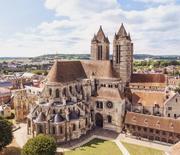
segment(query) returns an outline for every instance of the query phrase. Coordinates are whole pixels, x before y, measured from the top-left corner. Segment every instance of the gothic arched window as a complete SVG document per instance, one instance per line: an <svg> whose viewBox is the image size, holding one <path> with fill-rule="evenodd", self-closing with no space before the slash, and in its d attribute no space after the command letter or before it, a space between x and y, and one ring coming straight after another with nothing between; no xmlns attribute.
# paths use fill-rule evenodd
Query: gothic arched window
<svg viewBox="0 0 180 155"><path fill-rule="evenodd" d="M56 129L54 125L52 128L52 134L56 134Z"/></svg>
<svg viewBox="0 0 180 155"><path fill-rule="evenodd" d="M112 121L112 116L108 115L107 117L108 123L111 123Z"/></svg>
<svg viewBox="0 0 180 155"><path fill-rule="evenodd" d="M66 88L64 88L62 93L64 97L65 95L66 97Z"/></svg>
<svg viewBox="0 0 180 155"><path fill-rule="evenodd" d="M69 90L72 95L72 86L69 86Z"/></svg>
<svg viewBox="0 0 180 155"><path fill-rule="evenodd" d="M102 45L99 45L98 48L98 60L102 60Z"/></svg>
<svg viewBox="0 0 180 155"><path fill-rule="evenodd" d="M43 126L41 125L39 125L39 133L43 133Z"/></svg>
<svg viewBox="0 0 180 155"><path fill-rule="evenodd" d="M52 89L50 87L49 92L50 97L52 94Z"/></svg>
<svg viewBox="0 0 180 155"><path fill-rule="evenodd" d="M96 107L99 108L100 108L99 101L96 101Z"/></svg>
<svg viewBox="0 0 180 155"><path fill-rule="evenodd" d="M103 102L100 102L100 108L103 109Z"/></svg>
<svg viewBox="0 0 180 155"><path fill-rule="evenodd" d="M76 129L76 125L74 123L73 125L73 131L77 130Z"/></svg>
<svg viewBox="0 0 180 155"><path fill-rule="evenodd" d="M56 89L56 98L59 98L60 96L59 89Z"/></svg>
<svg viewBox="0 0 180 155"><path fill-rule="evenodd" d="M60 134L64 133L63 132L63 129L61 125L60 127Z"/></svg>

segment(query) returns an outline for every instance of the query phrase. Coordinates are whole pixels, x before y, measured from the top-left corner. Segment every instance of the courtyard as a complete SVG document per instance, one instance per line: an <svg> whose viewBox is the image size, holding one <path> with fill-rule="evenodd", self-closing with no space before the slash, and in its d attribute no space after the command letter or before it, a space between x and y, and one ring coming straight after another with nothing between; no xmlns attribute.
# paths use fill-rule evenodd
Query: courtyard
<svg viewBox="0 0 180 155"><path fill-rule="evenodd" d="M94 138L85 144L81 146L74 149L69 150L64 152L64 155L97 155L95 154L102 155L111 155L109 154L116 155L123 155L121 148L117 145L114 140L105 140L98 138ZM122 142L118 140L118 141L122 143L126 150L128 151L129 155L165 155L165 153L163 151L156 149L140 145L128 143L126 142ZM11 145L8 146L4 153L4 155L20 155L20 151L21 149L14 139Z"/></svg>
<svg viewBox="0 0 180 155"><path fill-rule="evenodd" d="M121 155L125 154L130 155L165 155L164 151L160 150L164 150L168 152L168 147L161 145L153 143L142 141L135 139L130 138L123 135L122 134L118 135L106 130L100 129L96 129L89 134L85 137L74 142L78 142L74 144L73 140L70 145L65 145L66 147L62 145L57 147L57 152L59 152L63 151L65 155L97 155L95 154L102 155L111 155L109 154L116 155ZM27 141L26 128L26 124L21 123L20 126L21 128L14 132L14 141L11 143L17 145L11 145L8 149L8 155L10 155L9 151L13 152L13 155L15 155L14 151L16 150L18 152L15 154L20 155L18 153L23 146L26 142ZM26 135L24 136L22 138L22 135Z"/></svg>
<svg viewBox="0 0 180 155"><path fill-rule="evenodd" d="M65 155L94 155L98 154L99 155L111 155L109 154L116 155L123 155L122 153L114 142L110 141L103 140L101 139L97 139L98 138L91 140L91 141L84 145L71 151L69 151L65 152Z"/></svg>
<svg viewBox="0 0 180 155"><path fill-rule="evenodd" d="M126 143L124 142L122 142L122 143L128 151L130 155L164 155L165 153L163 151L152 148L139 145Z"/></svg>

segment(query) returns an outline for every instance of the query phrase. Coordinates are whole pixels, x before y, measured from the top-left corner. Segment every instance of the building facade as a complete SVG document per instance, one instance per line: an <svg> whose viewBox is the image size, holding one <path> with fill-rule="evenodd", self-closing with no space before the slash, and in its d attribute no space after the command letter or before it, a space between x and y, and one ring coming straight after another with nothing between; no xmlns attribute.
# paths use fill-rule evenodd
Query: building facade
<svg viewBox="0 0 180 155"><path fill-rule="evenodd" d="M125 125L127 132L127 133L139 138L143 138L148 139L154 141L160 141L166 143L170 143L174 144L178 142L180 139L180 121L176 119L169 118L163 117L159 117L151 115L140 114L132 112L128 112L126 115L125 121Z"/></svg>
<svg viewBox="0 0 180 155"><path fill-rule="evenodd" d="M180 109L179 111L180 107L180 94L178 93L176 93L174 94L168 98L169 99L165 102L165 106L164 115L167 117L175 118L176 119L180 117Z"/></svg>
<svg viewBox="0 0 180 155"><path fill-rule="evenodd" d="M13 105L15 112L15 117L16 121L20 122L21 121L25 121L27 116L30 111L32 105L33 106L35 103L36 105L37 97L38 96L28 93L26 89L22 89L20 90L19 90L15 92L14 93L13 101Z"/></svg>

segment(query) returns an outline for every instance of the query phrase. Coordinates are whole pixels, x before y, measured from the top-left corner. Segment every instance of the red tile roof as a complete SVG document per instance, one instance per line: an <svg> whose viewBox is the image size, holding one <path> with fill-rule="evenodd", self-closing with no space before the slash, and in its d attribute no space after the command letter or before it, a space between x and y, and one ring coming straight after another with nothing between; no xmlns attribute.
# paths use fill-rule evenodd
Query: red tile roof
<svg viewBox="0 0 180 155"><path fill-rule="evenodd" d="M165 94L164 92L159 92L143 91L144 92L140 91L134 91L132 94L132 104L135 104L140 103L144 106L155 106L153 105L157 104L161 107L164 107L165 99L166 101Z"/></svg>
<svg viewBox="0 0 180 155"><path fill-rule="evenodd" d="M125 119L125 124L135 125L137 126L146 127L159 130L165 131L172 132L180 134L180 121L179 119L175 119L167 117L160 117L152 115L148 115L142 114L131 112L127 112Z"/></svg>
<svg viewBox="0 0 180 155"><path fill-rule="evenodd" d="M133 73L131 82L134 83L166 83L166 78L164 74L134 74Z"/></svg>

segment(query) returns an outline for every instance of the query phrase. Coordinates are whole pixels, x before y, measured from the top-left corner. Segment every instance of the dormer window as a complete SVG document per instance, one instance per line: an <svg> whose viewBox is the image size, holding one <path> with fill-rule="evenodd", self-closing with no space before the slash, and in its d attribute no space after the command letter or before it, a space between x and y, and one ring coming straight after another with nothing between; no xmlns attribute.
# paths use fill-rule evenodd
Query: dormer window
<svg viewBox="0 0 180 155"><path fill-rule="evenodd" d="M132 121L136 122L136 118L137 117L133 116Z"/></svg>
<svg viewBox="0 0 180 155"><path fill-rule="evenodd" d="M146 118L144 121L145 125L148 125L148 120Z"/></svg>
<svg viewBox="0 0 180 155"><path fill-rule="evenodd" d="M157 127L160 128L160 121L158 120L156 124Z"/></svg>
<svg viewBox="0 0 180 155"><path fill-rule="evenodd" d="M173 129L174 127L173 123L171 121L170 126L170 128Z"/></svg>

